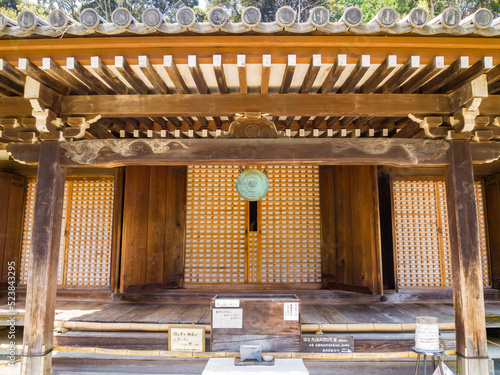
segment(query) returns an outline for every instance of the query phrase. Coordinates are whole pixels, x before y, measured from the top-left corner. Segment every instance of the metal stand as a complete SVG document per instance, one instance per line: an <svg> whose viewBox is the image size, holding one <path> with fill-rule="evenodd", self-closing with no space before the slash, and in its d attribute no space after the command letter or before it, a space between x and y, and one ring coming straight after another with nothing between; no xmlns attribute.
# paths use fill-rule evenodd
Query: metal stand
<svg viewBox="0 0 500 375"><path fill-rule="evenodd" d="M433 372L436 368L435 357L438 357L438 365L440 369L441 375L445 375L442 364L443 364L443 356L445 353L445 349L433 350L426 350L420 349L413 347L412 350L418 354L416 365L415 375L418 375L419 366L420 362L420 356L423 355L424 369L424 375L427 375L426 360L427 356L432 356Z"/></svg>

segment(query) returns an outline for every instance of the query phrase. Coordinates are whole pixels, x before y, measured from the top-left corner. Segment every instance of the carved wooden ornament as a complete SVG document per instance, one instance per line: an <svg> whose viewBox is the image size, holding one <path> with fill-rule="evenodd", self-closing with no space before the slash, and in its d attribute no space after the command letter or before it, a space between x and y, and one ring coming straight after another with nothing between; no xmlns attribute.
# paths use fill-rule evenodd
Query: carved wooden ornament
<svg viewBox="0 0 500 375"><path fill-rule="evenodd" d="M414 164L417 164L421 161L435 160L445 154L449 148L449 143L445 141L435 140L429 140L417 143L402 143L389 139L336 139L332 140L325 140L325 142L331 144L333 153L340 153L348 149L356 149L365 153L374 155L383 154L389 151L391 148L398 147L402 148L407 154Z"/></svg>
<svg viewBox="0 0 500 375"><path fill-rule="evenodd" d="M255 118L251 118L241 117L231 123L227 133L219 136L216 138L281 138L285 137L283 132L278 132L274 123L265 117Z"/></svg>

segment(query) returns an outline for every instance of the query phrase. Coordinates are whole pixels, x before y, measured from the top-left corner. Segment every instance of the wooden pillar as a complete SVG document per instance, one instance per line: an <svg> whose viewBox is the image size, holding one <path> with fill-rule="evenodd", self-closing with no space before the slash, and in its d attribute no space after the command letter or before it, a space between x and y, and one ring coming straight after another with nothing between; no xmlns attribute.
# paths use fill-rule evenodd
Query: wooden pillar
<svg viewBox="0 0 500 375"><path fill-rule="evenodd" d="M65 170L60 165L60 147L58 142L52 141L41 142L37 181L33 228L33 242L30 255L26 301L26 307L21 375L45 375L51 373L52 350L57 279L59 250L65 178Z"/></svg>
<svg viewBox="0 0 500 375"><path fill-rule="evenodd" d="M450 142L450 165L446 174L446 187L452 267L457 351L457 373L465 375L488 374L488 356L486 335L482 272L480 254L472 162L470 141L460 140L455 140Z"/></svg>

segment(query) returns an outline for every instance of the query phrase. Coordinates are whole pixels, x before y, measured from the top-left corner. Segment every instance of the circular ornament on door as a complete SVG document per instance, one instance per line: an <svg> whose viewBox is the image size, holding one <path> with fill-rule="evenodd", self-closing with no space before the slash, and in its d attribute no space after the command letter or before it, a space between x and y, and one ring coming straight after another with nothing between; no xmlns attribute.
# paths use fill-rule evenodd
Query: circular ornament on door
<svg viewBox="0 0 500 375"><path fill-rule="evenodd" d="M239 195L244 199L250 201L257 201L261 199L268 193L269 189L269 185L267 177L264 172L254 168L250 168L242 172L238 178L236 182L236 189Z"/></svg>

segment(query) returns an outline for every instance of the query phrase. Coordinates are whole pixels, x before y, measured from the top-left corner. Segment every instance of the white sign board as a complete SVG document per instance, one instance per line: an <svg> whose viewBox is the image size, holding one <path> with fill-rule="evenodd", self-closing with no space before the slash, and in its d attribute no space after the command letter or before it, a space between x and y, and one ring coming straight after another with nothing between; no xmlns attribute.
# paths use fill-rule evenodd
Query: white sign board
<svg viewBox="0 0 500 375"><path fill-rule="evenodd" d="M287 321L298 321L299 319L299 303L294 302L290 303L286 302L284 304L284 320Z"/></svg>
<svg viewBox="0 0 500 375"><path fill-rule="evenodd" d="M169 327L169 337L168 346L170 351L193 352L205 352L205 329L202 327L188 327L190 326L182 327Z"/></svg>
<svg viewBox="0 0 500 375"><path fill-rule="evenodd" d="M212 328L232 328L241 329L243 324L242 325L243 319L243 309L238 308L224 309L220 309L214 308L212 311Z"/></svg>
<svg viewBox="0 0 500 375"><path fill-rule="evenodd" d="M216 299L215 302L215 307L219 308L220 307L239 307L240 305L240 301L236 299Z"/></svg>

